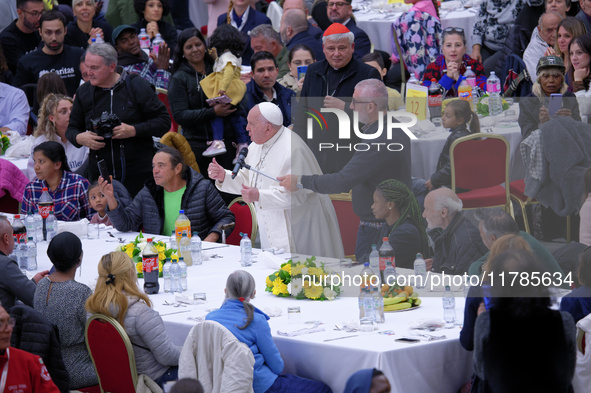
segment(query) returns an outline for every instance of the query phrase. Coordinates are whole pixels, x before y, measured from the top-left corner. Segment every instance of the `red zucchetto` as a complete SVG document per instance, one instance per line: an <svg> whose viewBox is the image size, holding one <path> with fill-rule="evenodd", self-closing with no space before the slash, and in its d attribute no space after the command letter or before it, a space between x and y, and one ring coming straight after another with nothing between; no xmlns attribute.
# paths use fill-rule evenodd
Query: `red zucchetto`
<svg viewBox="0 0 591 393"><path fill-rule="evenodd" d="M338 23L333 23L326 29L323 35L324 37L336 34L345 34L350 32L350 31L347 27L342 24Z"/></svg>

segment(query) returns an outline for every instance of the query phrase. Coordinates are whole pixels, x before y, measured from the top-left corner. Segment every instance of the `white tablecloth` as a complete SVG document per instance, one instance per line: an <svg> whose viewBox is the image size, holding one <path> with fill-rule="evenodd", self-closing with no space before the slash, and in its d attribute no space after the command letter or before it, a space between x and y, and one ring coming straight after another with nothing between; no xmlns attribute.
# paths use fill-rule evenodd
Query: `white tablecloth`
<svg viewBox="0 0 591 393"><path fill-rule="evenodd" d="M396 13L386 16L377 12L371 12L367 13L355 12L355 16L358 26L367 33L374 48L392 53L392 30L391 28L393 21L400 17L401 13ZM467 52L471 54L472 43L471 38L472 30L476 17L475 8L465 9L457 11L445 11L441 12L442 29L449 27L460 27L464 29L467 41Z"/></svg>
<svg viewBox="0 0 591 393"><path fill-rule="evenodd" d="M384 371L392 386L392 392L454 392L471 376L471 354L462 349L458 341L459 327L440 330L434 334L445 334L448 339L429 342L425 341L415 344L398 343L393 340L410 334L409 326L414 322L426 319L442 319L442 303L440 297L430 297L428 292L420 292L423 303L419 308L407 312L387 313L386 322L379 330L393 330L396 335L383 335L378 332L360 332L352 333L332 330L335 324L358 319L357 297L343 297L331 302L324 302L278 298L265 291L265 277L274 270L262 260L247 269L257 280L257 295L252 304L260 308L279 308L284 314L269 321L275 342L285 363L285 372L324 381L336 392L341 392L348 377L358 369L375 367ZM182 345L190 329L196 322L187 318L205 316L211 309L220 307L223 300L225 283L228 273L241 268L239 261L239 248L204 242L204 255L210 257L200 266L188 267L188 291L183 293L191 297L194 292L207 292L206 304L177 307L164 305L165 301L174 302L174 294L163 293L163 283L161 278L159 294L150 296L155 308L163 317L168 333L176 344ZM97 276L96 266L101 256L115 248L118 244L103 232L100 239L94 240L83 239L84 257L81 272L76 279L94 288ZM326 331L292 338L277 336L277 330L288 327L287 306L300 306L302 313L302 321L316 320L324 323ZM51 265L46 255L47 241L38 245L38 260L39 270L48 269ZM457 299L456 312L458 316L462 314L463 300L459 291ZM112 230L113 235L129 240L135 237L136 233L121 234ZM356 337L327 342L323 340L352 335ZM215 254L223 258L211 258ZM287 255L280 255L282 261Z"/></svg>

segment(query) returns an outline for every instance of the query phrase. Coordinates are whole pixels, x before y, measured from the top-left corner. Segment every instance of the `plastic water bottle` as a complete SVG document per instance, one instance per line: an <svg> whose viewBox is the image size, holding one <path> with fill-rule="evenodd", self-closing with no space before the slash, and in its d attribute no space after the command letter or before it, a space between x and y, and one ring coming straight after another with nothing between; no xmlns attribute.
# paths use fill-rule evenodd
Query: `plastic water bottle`
<svg viewBox="0 0 591 393"><path fill-rule="evenodd" d="M164 42L163 38L162 38L160 33L157 33L153 41L152 40L151 49L152 53L157 57L159 53L159 47L162 42Z"/></svg>
<svg viewBox="0 0 591 393"><path fill-rule="evenodd" d="M380 281L379 277L376 272L371 269L369 262L364 262L364 268L360 271L360 276L362 280L362 288L378 289L380 286Z"/></svg>
<svg viewBox="0 0 591 393"><path fill-rule="evenodd" d="M138 34L138 38L140 42L140 46L143 51L148 55L149 55L150 49L150 40L149 36L146 32L146 28L141 28L140 34Z"/></svg>
<svg viewBox="0 0 591 393"><path fill-rule="evenodd" d="M251 241L246 233L240 233L242 237L240 242L241 258L241 266L247 267L252 265L252 245Z"/></svg>
<svg viewBox="0 0 591 393"><path fill-rule="evenodd" d="M379 264L381 283L385 282L385 276L384 272L387 266L395 266L395 260L394 251L389 242L388 237L383 237L382 241L382 245L379 250Z"/></svg>
<svg viewBox="0 0 591 393"><path fill-rule="evenodd" d="M443 303L444 315L444 321L449 325L453 325L456 317L455 308L455 299L454 295L451 291L450 286L446 286L444 295L442 299Z"/></svg>
<svg viewBox="0 0 591 393"><path fill-rule="evenodd" d="M396 269L394 264L394 260L393 260L391 265L386 266L385 270L384 271L384 283L388 284L389 286L393 286L397 281L397 274Z"/></svg>
<svg viewBox="0 0 591 393"><path fill-rule="evenodd" d="M377 250L377 246L374 244L372 244L372 250L369 256L369 265L371 269L375 272L379 271L379 251Z"/></svg>
<svg viewBox="0 0 591 393"><path fill-rule="evenodd" d="M32 271L38 270L37 269L37 247L35 242L32 236L29 236L26 244L27 254L27 270Z"/></svg>
<svg viewBox="0 0 591 393"><path fill-rule="evenodd" d="M179 261L178 264L180 268L180 283L181 289L182 291L186 291L188 286L187 285L187 265L184 261L184 257L179 257Z"/></svg>
<svg viewBox="0 0 591 393"><path fill-rule="evenodd" d="M57 235L58 227L58 223L57 219L54 214L52 209L49 214L49 215L46 220L46 238L48 242L51 241L52 238Z"/></svg>
<svg viewBox="0 0 591 393"><path fill-rule="evenodd" d="M26 228L27 237L32 237L35 241L36 239L36 232L35 219L32 212L30 210L24 220L24 224Z"/></svg>
<svg viewBox="0 0 591 393"><path fill-rule="evenodd" d="M408 79L407 84L412 85L420 85L420 81L416 78L416 75L412 72L411 71L409 81Z"/></svg>
<svg viewBox="0 0 591 393"><path fill-rule="evenodd" d="M487 91L489 94L489 112L491 116L497 115L502 113L502 100L500 95L501 91L500 79L496 76L494 71L491 71L489 78L487 80Z"/></svg>
<svg viewBox="0 0 591 393"><path fill-rule="evenodd" d="M170 270L171 278L171 292L182 292L181 279L181 269L178 263L177 264L177 260L173 260L171 266Z"/></svg>
<svg viewBox="0 0 591 393"><path fill-rule="evenodd" d="M362 288L358 297L358 301L360 313L359 316L360 320L367 318L375 322L375 314L374 309L375 307L373 298L371 295L369 286Z"/></svg>
<svg viewBox="0 0 591 393"><path fill-rule="evenodd" d="M178 245L176 237L176 233L174 229L170 237L170 248L174 249L178 251Z"/></svg>
<svg viewBox="0 0 591 393"><path fill-rule="evenodd" d="M471 92L473 103L473 109L476 108L479 99L478 95L477 82L475 73L472 71L471 66L467 66L466 68L466 72L464 74L465 79L466 77L466 81L471 87Z"/></svg>
<svg viewBox="0 0 591 393"><path fill-rule="evenodd" d="M170 293L171 291L172 284L171 279L171 260L170 258L166 258L163 267L164 292L166 293Z"/></svg>
<svg viewBox="0 0 591 393"><path fill-rule="evenodd" d="M191 249L191 241L189 237L188 238L186 233L183 233L180 242L179 241L180 257L184 258L184 263L189 266L193 264L192 260Z"/></svg>
<svg viewBox="0 0 591 393"><path fill-rule="evenodd" d="M375 323L383 323L385 322L384 311L384 299L381 294L382 293L378 290L376 289L371 291L372 297L374 301L374 319Z"/></svg>
<svg viewBox="0 0 591 393"><path fill-rule="evenodd" d="M202 256L202 242L198 234L194 233L191 239L191 253L193 264L194 265L201 265L203 261Z"/></svg>
<svg viewBox="0 0 591 393"><path fill-rule="evenodd" d="M428 104L431 121L432 120L441 118L442 99L443 93L443 89L441 85L437 81L435 78L431 78L431 83L428 90Z"/></svg>
<svg viewBox="0 0 591 393"><path fill-rule="evenodd" d="M20 269L26 276L27 266L27 252L28 252L26 244L24 239L21 239L18 244L17 251L16 250L17 261Z"/></svg>
<svg viewBox="0 0 591 393"><path fill-rule="evenodd" d="M104 39L103 38L101 33L97 33L95 37L95 43L105 43Z"/></svg>
<svg viewBox="0 0 591 393"><path fill-rule="evenodd" d="M421 253L417 253L416 258L414 262L414 274L416 278L415 286L420 289L425 288L426 284L427 276L426 263Z"/></svg>
<svg viewBox="0 0 591 393"><path fill-rule="evenodd" d="M43 220L37 209L34 209L34 213L33 215L35 222L35 238L36 242L39 242L43 240Z"/></svg>

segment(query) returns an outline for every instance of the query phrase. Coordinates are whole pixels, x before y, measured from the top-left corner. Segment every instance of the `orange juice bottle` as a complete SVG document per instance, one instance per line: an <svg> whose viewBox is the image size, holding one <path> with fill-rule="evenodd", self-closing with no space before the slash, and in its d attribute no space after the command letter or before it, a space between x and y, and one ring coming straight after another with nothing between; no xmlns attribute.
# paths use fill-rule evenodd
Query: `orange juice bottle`
<svg viewBox="0 0 591 393"><path fill-rule="evenodd" d="M465 79L460 83L460 85L458 89L458 97L463 100L468 101L472 110L474 109L473 106L472 91L472 87L467 83Z"/></svg>
<svg viewBox="0 0 591 393"><path fill-rule="evenodd" d="M184 232L188 238L191 238L191 225L190 221L186 215L184 214L184 210L180 210L179 215L175 222L175 232L178 245L180 242Z"/></svg>

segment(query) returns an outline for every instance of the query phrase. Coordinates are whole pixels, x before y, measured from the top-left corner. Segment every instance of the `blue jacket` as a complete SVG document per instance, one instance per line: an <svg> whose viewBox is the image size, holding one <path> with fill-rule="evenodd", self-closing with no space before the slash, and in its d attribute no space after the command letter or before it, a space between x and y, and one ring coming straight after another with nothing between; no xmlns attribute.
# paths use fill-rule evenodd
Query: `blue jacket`
<svg viewBox="0 0 591 393"><path fill-rule="evenodd" d="M560 306L560 310L569 312L573 317L575 324L581 319L585 317L591 313L591 287L587 286L582 286L573 290L573 291L562 298Z"/></svg>
<svg viewBox="0 0 591 393"><path fill-rule="evenodd" d="M299 33L292 37L288 44L285 46L290 50L298 44L304 44L310 47L314 53L316 61L324 60L325 56L323 51L321 39L315 38L308 28L308 30Z"/></svg>
<svg viewBox="0 0 591 393"><path fill-rule="evenodd" d="M355 46L354 50L354 54L356 58L360 59L371 51L371 43L369 38L366 32L358 27L357 26L355 21L351 18L345 26L354 34L354 42Z"/></svg>
<svg viewBox="0 0 591 393"><path fill-rule="evenodd" d="M242 55L242 65L250 66L250 62L251 58L254 53L251 47L250 42L250 37L248 33L254 28L259 25L263 24L267 24L271 25L272 23L268 17L264 14L250 7L248 17L241 31L240 31L242 36L245 43L245 47L244 51ZM218 17L217 26L224 25L227 21L227 17L228 13L224 13Z"/></svg>
<svg viewBox="0 0 591 393"><path fill-rule="evenodd" d="M276 82L273 87L275 89L277 97L277 104L281 110L283 115L283 125L286 127L291 124L291 103L292 99L297 94L292 90L284 87L277 82ZM263 94L253 78L246 86L247 90L243 101L248 113L255 105L266 101Z"/></svg>
<svg viewBox="0 0 591 393"><path fill-rule="evenodd" d="M255 308L254 318L248 327L244 329L239 329L238 326L243 326L246 318L246 313L242 304L239 300L229 299L217 310L211 312L206 316L206 320L212 320L221 324L229 330L240 341L248 346L253 353L255 359L254 370L253 387L255 393L264 393L272 386L278 375L282 373L284 364L279 352L273 341L270 328L267 321L269 318L266 314Z"/></svg>

